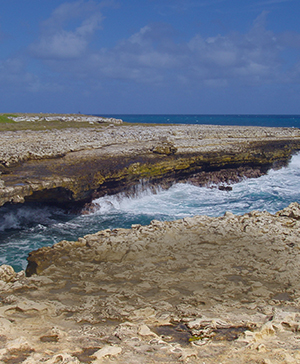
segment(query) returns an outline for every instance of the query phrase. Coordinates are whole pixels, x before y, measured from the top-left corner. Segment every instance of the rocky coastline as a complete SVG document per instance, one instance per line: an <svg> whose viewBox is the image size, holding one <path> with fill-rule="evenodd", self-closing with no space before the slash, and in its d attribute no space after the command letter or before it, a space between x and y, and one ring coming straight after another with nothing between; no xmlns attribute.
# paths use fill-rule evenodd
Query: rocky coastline
<svg viewBox="0 0 300 364"><path fill-rule="evenodd" d="M203 363L207 364L224 363L237 364L256 363L275 364L300 362L300 267L299 254L300 204L294 203L275 214L253 211L240 217L228 212L222 217L195 216L169 222L152 221L148 226L134 225L129 229L105 230L79 238L75 241L62 241L51 247L45 247L29 253L27 270L16 273L11 266L0 265L0 363L75 363ZM0 205L33 202L51 203L89 208L93 197L131 190L141 181L151 186L158 184L166 188L175 182L182 181L226 189L243 178L258 177L269 169L282 167L300 147L300 129L286 128L225 127L206 125L124 125L118 122L101 125L102 121L89 127L59 129L6 131L1 132L0 159Z"/></svg>
<svg viewBox="0 0 300 364"><path fill-rule="evenodd" d="M295 128L269 128L199 125L121 125L111 123L103 126L99 124L97 128L75 128L44 130L1 131L0 160L0 206L9 203L21 203L34 201L72 205L89 203L93 198L128 190L142 181L149 184L159 184L167 186L177 181L187 181L201 185L235 182L241 178L261 175L271 168L284 165L295 151L300 150L300 130Z"/></svg>
<svg viewBox="0 0 300 364"><path fill-rule="evenodd" d="M149 226L133 225L131 229L106 230L80 238L76 241L63 241L51 247L45 247L31 253L28 258L29 264L26 272L15 273L10 266L0 266L0 361L4 363L133 363L230 363L234 364L249 363L299 363L300 321L300 273L299 251L300 205L295 203L274 215L257 210L239 217L229 213L219 218L200 216L169 222L152 221Z"/></svg>

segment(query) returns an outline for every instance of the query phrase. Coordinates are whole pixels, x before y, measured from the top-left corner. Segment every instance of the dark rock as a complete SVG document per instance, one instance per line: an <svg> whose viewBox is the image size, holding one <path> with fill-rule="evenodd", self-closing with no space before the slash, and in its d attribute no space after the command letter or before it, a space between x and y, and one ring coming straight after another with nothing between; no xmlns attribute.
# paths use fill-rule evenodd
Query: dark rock
<svg viewBox="0 0 300 364"><path fill-rule="evenodd" d="M227 191L231 191L232 189L232 187L230 186L222 186L222 185L217 188L220 190Z"/></svg>

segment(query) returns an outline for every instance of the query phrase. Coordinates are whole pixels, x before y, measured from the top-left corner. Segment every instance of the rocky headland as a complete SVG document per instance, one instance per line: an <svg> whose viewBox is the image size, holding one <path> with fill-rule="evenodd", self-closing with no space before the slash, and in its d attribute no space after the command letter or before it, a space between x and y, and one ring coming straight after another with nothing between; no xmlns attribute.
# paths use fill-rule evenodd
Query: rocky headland
<svg viewBox="0 0 300 364"><path fill-rule="evenodd" d="M268 128L202 125L127 125L109 122L103 125L99 124L95 127L66 128L62 129L5 131L1 132L0 157L0 206L6 203L23 203L29 201L38 201L73 205L89 203L93 198L130 189L142 181L151 185L157 183L167 186L177 181L189 181L198 185L228 183L237 181L244 177L257 177L272 167L281 166L288 161L293 152L300 150L300 130L296 128Z"/></svg>
<svg viewBox="0 0 300 364"><path fill-rule="evenodd" d="M300 205L294 203L276 214L254 211L239 217L228 212L221 217L196 216L170 222L153 221L149 226L133 225L131 229L106 230L82 237L75 241L62 241L51 247L41 248L29 254L27 270L17 273L8 265L0 266L0 363L133 363L233 363L295 364L300 362L300 259ZM244 177L255 177L287 163L292 154L300 149L300 130L289 128L266 128L199 125L129 125L101 121L88 127L36 130L2 131L0 149L0 205L31 202L55 203L81 207L97 196L123 191L133 191L137 183L169 185L177 181L188 181L201 185L213 185L224 188Z"/></svg>

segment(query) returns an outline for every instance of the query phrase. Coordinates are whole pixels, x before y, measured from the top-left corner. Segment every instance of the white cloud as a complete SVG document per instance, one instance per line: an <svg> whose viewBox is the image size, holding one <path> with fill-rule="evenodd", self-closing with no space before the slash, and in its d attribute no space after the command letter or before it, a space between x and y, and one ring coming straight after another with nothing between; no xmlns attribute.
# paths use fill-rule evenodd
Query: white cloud
<svg viewBox="0 0 300 364"><path fill-rule="evenodd" d="M52 59L65 58L78 58L85 50L87 45L87 41L82 37L77 35L72 32L61 31L61 32L50 36L46 36L42 37L38 44L31 47L32 51L40 58Z"/></svg>
<svg viewBox="0 0 300 364"><path fill-rule="evenodd" d="M99 5L93 1L83 2L82 0L70 3L65 3L59 6L53 13L50 18L43 22L40 39L35 43L30 46L30 50L37 58L52 59L58 59L77 58L84 54L91 38L96 31L101 28L101 24L103 19ZM76 26L70 26L74 29L67 30L70 22L75 22Z"/></svg>
<svg viewBox="0 0 300 364"><path fill-rule="evenodd" d="M150 26L146 26L142 28L141 27L140 31L132 35L127 41L133 44L137 44L141 46L143 46L145 45L145 41L147 41L147 36L146 38L147 33L150 33L151 35L151 28Z"/></svg>
<svg viewBox="0 0 300 364"><path fill-rule="evenodd" d="M168 82L173 82L179 79L178 74L185 80L190 79L191 84L201 81L207 81L207 84L222 85L232 82L239 82L252 84L254 82L271 82L280 78L280 70L282 63L281 55L282 47L273 33L265 28L267 12L263 12L253 23L252 27L247 34L233 33L204 38L200 35L195 35L187 44L174 44L171 39L163 44L157 43L157 38L153 39L151 37L153 30L149 24L120 45L106 54L106 61L115 65L114 71L119 73L121 69L126 70L124 77L131 74L128 70L139 70L140 81L144 80L142 76L152 74L154 80L158 76ZM131 46L134 42L135 48Z"/></svg>
<svg viewBox="0 0 300 364"><path fill-rule="evenodd" d="M252 27L247 34L232 33L222 36L204 39L198 35L193 38L189 43L191 54L192 63L195 69L202 69L198 77L210 79L212 76L216 79L222 80L226 79L228 83L237 81L246 84L251 84L254 82L269 82L278 81L281 76L281 68L283 61L281 57L282 46L271 31L266 30L265 23L266 13L262 13L254 22Z"/></svg>
<svg viewBox="0 0 300 364"><path fill-rule="evenodd" d="M187 42L177 43L173 40L173 34L168 27L157 24L149 24L111 48L94 50L89 49L89 43L90 35L94 34L100 25L102 17L100 13L91 13L86 9L85 16L74 29L68 30L62 27L66 24L66 18L71 14L76 15L83 3L79 1L75 3L74 8L66 7L60 8L47 22L47 32L43 33L35 51L40 58L53 61L45 64L62 76L62 81L83 80L90 87L96 87L102 83L111 80L139 84L143 84L171 88L180 86L196 88L204 85L215 88L229 86L233 84L252 85L284 83L298 72L298 66L288 71L285 68L283 52L293 47L297 50L300 46L300 33L289 33L275 34L266 28L266 22L267 12L261 13L254 21L250 30L244 34L236 32L204 38L198 33ZM53 24L62 24L61 28L54 31Z"/></svg>

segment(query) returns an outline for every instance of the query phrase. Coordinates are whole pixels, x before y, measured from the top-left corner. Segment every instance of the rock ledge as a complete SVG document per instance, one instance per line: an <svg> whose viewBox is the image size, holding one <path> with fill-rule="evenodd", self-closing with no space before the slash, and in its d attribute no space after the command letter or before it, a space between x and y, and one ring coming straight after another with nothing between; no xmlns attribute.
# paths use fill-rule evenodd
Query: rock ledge
<svg viewBox="0 0 300 364"><path fill-rule="evenodd" d="M218 362L234 364L247 363L299 363L300 301L300 262L298 258L300 247L300 205L295 203L276 214L254 211L242 216L236 216L229 212L218 218L198 216L171 222L152 221L148 226L135 225L130 229L104 230L92 235L87 235L73 242L63 241L51 247L42 248L30 254L26 277L23 272L16 273L8 266L0 267L1 298L0 303L0 360L4 362L49 363L63 362L68 363L200 363L214 364Z"/></svg>
<svg viewBox="0 0 300 364"><path fill-rule="evenodd" d="M218 179L225 182L232 182L239 177L260 175L272 167L284 165L294 153L300 149L300 130L292 128L267 128L200 125L159 125L155 126L141 125L116 125L94 128L76 128L57 130L28 131L1 132L0 159L0 206L6 203L22 203L28 201L36 201L69 204L90 202L93 198L127 190L141 181L169 185L177 181L185 181L189 178L192 183L205 184ZM240 168L245 168L246 172L238 172L237 178L234 174Z"/></svg>

